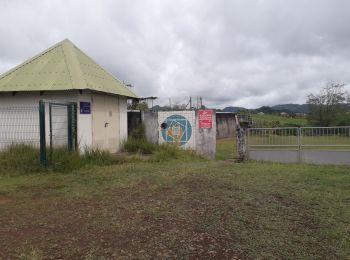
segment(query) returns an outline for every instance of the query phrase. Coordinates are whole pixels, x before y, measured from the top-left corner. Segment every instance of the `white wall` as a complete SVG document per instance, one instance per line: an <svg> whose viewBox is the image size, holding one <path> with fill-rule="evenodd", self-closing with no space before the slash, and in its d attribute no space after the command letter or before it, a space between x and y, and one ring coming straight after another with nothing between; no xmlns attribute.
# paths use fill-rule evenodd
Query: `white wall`
<svg viewBox="0 0 350 260"><path fill-rule="evenodd" d="M92 100L91 91L87 90L83 90L82 94L78 94L77 107L77 119L78 123L77 128L78 144L80 151L84 151L84 147L92 147L93 143L92 138L92 112L91 110L91 114L80 114L80 102L90 102L91 108L92 110Z"/></svg>
<svg viewBox="0 0 350 260"><path fill-rule="evenodd" d="M13 107L34 106L38 106L40 100L51 100L71 102L77 102L77 122L78 120L77 129L78 143L80 151L84 151L84 147L92 147L93 143L92 128L93 121L92 114L80 114L80 102L90 102L92 110L92 93L88 90L83 90L81 95L78 90L68 90L66 91L51 91L43 92L41 96L39 92L18 92L14 95L11 93L0 93L0 107ZM127 97L117 96L119 99L119 109L115 112L119 114L119 127L118 132L119 136L118 140L122 141L127 138ZM46 120L46 136L47 144L49 141L49 120ZM33 124L39 124L39 111L33 120ZM49 118L49 109L47 105L46 110L46 118ZM5 137L3 138L7 139L10 137ZM0 132L0 139L2 137Z"/></svg>
<svg viewBox="0 0 350 260"><path fill-rule="evenodd" d="M120 121L119 119L120 127L120 139L121 143L125 140L126 140L128 136L127 117L127 98L122 96L119 96L119 109Z"/></svg>

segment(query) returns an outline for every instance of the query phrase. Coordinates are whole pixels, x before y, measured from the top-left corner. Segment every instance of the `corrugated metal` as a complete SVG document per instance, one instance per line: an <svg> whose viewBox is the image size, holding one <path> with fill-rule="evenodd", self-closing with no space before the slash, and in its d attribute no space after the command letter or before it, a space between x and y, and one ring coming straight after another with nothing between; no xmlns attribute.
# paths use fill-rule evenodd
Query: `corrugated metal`
<svg viewBox="0 0 350 260"><path fill-rule="evenodd" d="M80 89L87 89L130 97L137 97L128 87L105 70L79 49L66 39L25 62L0 76L0 92L15 91L48 91L57 90Z"/></svg>

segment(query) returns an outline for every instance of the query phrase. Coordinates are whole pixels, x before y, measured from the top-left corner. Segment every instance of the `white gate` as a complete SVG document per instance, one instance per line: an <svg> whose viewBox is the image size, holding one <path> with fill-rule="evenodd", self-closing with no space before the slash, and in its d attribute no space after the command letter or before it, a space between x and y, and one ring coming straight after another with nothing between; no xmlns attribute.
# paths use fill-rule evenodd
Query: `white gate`
<svg viewBox="0 0 350 260"><path fill-rule="evenodd" d="M247 147L248 159L266 161L293 163L301 162L301 163L324 164L350 165L350 127L303 127L299 128L253 128L247 129Z"/></svg>

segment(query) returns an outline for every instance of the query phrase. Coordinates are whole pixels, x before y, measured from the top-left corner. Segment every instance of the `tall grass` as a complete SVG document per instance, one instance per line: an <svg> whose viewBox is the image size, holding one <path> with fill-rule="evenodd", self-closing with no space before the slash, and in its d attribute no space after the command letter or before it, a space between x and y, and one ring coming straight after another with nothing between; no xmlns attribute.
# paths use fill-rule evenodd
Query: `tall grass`
<svg viewBox="0 0 350 260"><path fill-rule="evenodd" d="M194 151L184 150L180 149L178 146L169 144L160 144L162 145L150 143L143 135L131 135L128 140L123 143L123 150L127 152L142 154L151 155L148 161L151 162L162 162L174 159L179 159L181 158L185 160L190 159L199 159L203 157L197 155ZM137 133L141 133L138 130Z"/></svg>
<svg viewBox="0 0 350 260"><path fill-rule="evenodd" d="M157 149L157 145L149 142L144 138L140 138L130 137L123 143L123 150L128 152L146 154L150 154L154 153Z"/></svg>
<svg viewBox="0 0 350 260"><path fill-rule="evenodd" d="M47 154L49 164L45 167L40 164L40 154L39 149L28 145L21 144L17 145L13 145L4 151L0 151L0 175L7 176L37 173L46 173L51 172L68 173L79 169L86 166L100 166L113 165L144 160L143 154L147 154L152 155L146 159L151 163L162 162L176 159L191 160L201 159L202 158L193 151L185 151L180 149L176 146L167 144L161 145L149 143L145 138L139 139L131 136L124 144L123 149L129 152L136 153L140 156L127 156L111 154L107 151L86 148L84 153L74 152L70 152L63 148L55 148L52 152Z"/></svg>
<svg viewBox="0 0 350 260"><path fill-rule="evenodd" d="M145 127L143 123L136 128L132 131L129 137L126 141L123 142L123 150L128 152L146 154L150 154L154 153L157 149L157 145L149 142L146 138L145 133Z"/></svg>
<svg viewBox="0 0 350 260"><path fill-rule="evenodd" d="M20 173L24 172L25 173L41 172L45 170L45 167L41 166L39 162L39 154L40 156L39 150L33 147L27 145L19 144L9 146L6 150L0 152L0 175L11 175Z"/></svg>
<svg viewBox="0 0 350 260"><path fill-rule="evenodd" d="M47 167L42 166L40 163L40 152L37 148L22 144L12 145L5 150L0 152L0 175L17 175L29 173L61 172L64 173L73 171L88 165L96 165L100 166L124 163L125 159L112 154L106 151L102 151L98 149L85 149L85 152L81 154L78 152L70 152L63 148L59 148L53 149L52 154L47 154L49 159Z"/></svg>

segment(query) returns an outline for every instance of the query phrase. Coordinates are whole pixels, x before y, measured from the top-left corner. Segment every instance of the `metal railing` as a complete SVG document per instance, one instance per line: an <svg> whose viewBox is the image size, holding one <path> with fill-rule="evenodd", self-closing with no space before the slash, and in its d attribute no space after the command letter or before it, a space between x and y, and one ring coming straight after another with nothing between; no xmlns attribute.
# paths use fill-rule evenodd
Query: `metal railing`
<svg viewBox="0 0 350 260"><path fill-rule="evenodd" d="M350 150L350 127L303 127L299 128L295 127L289 128L254 128L248 129L248 147L255 149L274 149L281 148L288 149L315 148L326 147L331 148L342 147Z"/></svg>
<svg viewBox="0 0 350 260"><path fill-rule="evenodd" d="M247 154L249 159L279 162L302 162L320 164L345 164L350 165L350 126L344 127L311 127L289 128L253 128L247 129Z"/></svg>

